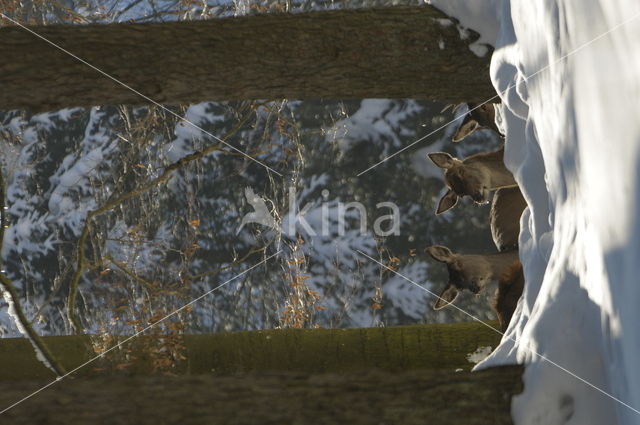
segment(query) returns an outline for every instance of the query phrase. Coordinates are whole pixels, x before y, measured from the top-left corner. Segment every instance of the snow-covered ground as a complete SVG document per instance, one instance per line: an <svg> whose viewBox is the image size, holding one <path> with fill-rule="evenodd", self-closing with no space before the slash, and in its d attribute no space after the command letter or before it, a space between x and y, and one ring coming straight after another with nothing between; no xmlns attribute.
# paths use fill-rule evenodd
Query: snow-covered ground
<svg viewBox="0 0 640 425"><path fill-rule="evenodd" d="M531 207L522 217L520 252L526 275L525 294L499 348L478 367L517 362L527 362L524 393L513 400L513 412L515 424L640 424L640 371L636 363L640 356L640 309L640 213L640 2L636 0L487 0L433 0L433 4L448 13L457 14L463 24L480 31L497 32L491 68L492 81L504 100L503 125L507 135L505 162L514 173Z"/></svg>

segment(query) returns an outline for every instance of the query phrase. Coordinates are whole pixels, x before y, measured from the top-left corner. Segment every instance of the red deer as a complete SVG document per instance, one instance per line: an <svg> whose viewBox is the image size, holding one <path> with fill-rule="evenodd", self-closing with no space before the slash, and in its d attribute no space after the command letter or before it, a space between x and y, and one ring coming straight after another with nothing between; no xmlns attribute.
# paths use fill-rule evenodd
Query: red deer
<svg viewBox="0 0 640 425"><path fill-rule="evenodd" d="M520 230L520 218L527 204L518 186L515 187L498 189L494 195L491 207L490 216L490 226L493 240L499 251L504 251L517 249Z"/></svg>
<svg viewBox="0 0 640 425"><path fill-rule="evenodd" d="M467 103L468 111L459 127L452 137L452 142L458 142L477 130L484 129L491 129L503 137L495 123L495 105L491 103L478 104L469 102Z"/></svg>
<svg viewBox="0 0 640 425"><path fill-rule="evenodd" d="M454 302L460 291L468 290L475 294L479 293L490 281L498 281L498 287L495 301L493 306L496 312L503 332L507 328L523 289L524 283L524 277L518 255L518 251L503 252L494 254L482 255L463 255L453 253L449 248L442 246L427 247L427 252L436 260L446 264L449 272L449 282L440 294L433 307L436 311Z"/></svg>
<svg viewBox="0 0 640 425"><path fill-rule="evenodd" d="M519 300L523 292L524 284L524 275L522 265L519 261L513 263L505 270L499 280L495 300L492 306L496 312L499 320L502 332L506 332Z"/></svg>
<svg viewBox="0 0 640 425"><path fill-rule="evenodd" d="M440 214L455 206L459 197L469 196L477 203L487 203L489 196L489 192L500 188L518 186L510 171L506 168L503 161L504 153L504 147L496 151L479 153L462 160L453 157L447 153L440 152L427 154L433 163L445 170L444 178L445 183L449 189L441 199L436 210L436 214Z"/></svg>

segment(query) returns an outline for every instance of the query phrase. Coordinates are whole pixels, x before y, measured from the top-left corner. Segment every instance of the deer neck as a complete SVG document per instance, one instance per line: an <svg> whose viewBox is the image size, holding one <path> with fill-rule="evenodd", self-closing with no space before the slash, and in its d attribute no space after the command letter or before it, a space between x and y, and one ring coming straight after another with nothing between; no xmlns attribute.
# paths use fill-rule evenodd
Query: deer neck
<svg viewBox="0 0 640 425"><path fill-rule="evenodd" d="M519 260L518 250L509 252L486 255L475 255L469 256L475 266L479 268L482 272L487 274L488 280L494 281L498 281L504 271L515 262Z"/></svg>
<svg viewBox="0 0 640 425"><path fill-rule="evenodd" d="M517 184L511 172L506 167L504 163L504 148L502 148L497 151L473 155L464 161L467 165L481 169L489 177L489 189L493 190L499 188L516 186Z"/></svg>
<svg viewBox="0 0 640 425"><path fill-rule="evenodd" d="M490 163L486 165L489 170L490 182L492 189L497 189L507 187L512 187L517 185L517 184L511 172L507 170L505 164L501 162L499 163Z"/></svg>

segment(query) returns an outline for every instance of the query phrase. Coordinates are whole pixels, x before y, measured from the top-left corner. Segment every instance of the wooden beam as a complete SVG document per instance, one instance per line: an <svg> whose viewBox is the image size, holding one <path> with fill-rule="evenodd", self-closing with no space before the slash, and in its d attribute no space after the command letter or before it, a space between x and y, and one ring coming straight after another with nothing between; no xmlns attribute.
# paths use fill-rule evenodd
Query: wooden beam
<svg viewBox="0 0 640 425"><path fill-rule="evenodd" d="M48 424L119 424L123 425L198 424L246 425L253 424L338 424L361 425L379 424L424 425L505 425L512 424L510 412L511 397L522 390L522 366L494 368L479 372L451 372L423 370L396 373L370 370L358 373L312 375L282 372L257 375L247 374L220 377L209 375L173 377L114 377L66 379L35 395L0 416L2 423L17 425ZM0 382L0 411L26 396L49 382L21 381L17 382Z"/></svg>
<svg viewBox="0 0 640 425"><path fill-rule="evenodd" d="M379 8L324 11L295 14L273 14L190 22L31 27L31 30L151 99L163 104L182 104L210 100L341 98L420 98L456 102L485 100L495 94L488 75L490 52L482 58L469 51L469 44L478 37L472 33L468 39L462 41L455 22L431 6L396 6ZM34 111L56 110L65 107L110 104L146 104L151 102L22 28L11 26L0 29L0 110L25 108Z"/></svg>
<svg viewBox="0 0 640 425"><path fill-rule="evenodd" d="M369 369L399 371L422 369L443 370L469 370L473 365L466 357L481 347L495 348L500 342L500 334L485 325L475 322L460 323L347 329L283 329L192 335L182 335L183 354L187 359L176 366L175 373L191 374L230 374L243 372L292 371L309 374L355 372ZM0 338L0 381L54 378L54 374L35 358L33 349L26 338ZM160 348L162 335L148 335L133 339L107 357L107 362L97 361L78 371L75 375L94 376L96 367L108 370L117 364L133 362L132 367L128 368L129 373L148 374L151 368L148 352L153 347ZM75 336L44 337L46 344L67 370L72 370L96 355L91 348L91 337L87 335ZM129 349L133 353L127 360L123 356Z"/></svg>

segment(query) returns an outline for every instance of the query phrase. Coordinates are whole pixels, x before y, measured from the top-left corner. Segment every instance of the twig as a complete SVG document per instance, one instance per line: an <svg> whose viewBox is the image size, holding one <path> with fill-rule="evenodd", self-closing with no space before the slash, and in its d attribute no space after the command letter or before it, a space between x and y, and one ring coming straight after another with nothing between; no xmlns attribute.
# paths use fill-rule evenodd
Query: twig
<svg viewBox="0 0 640 425"><path fill-rule="evenodd" d="M230 268L237 264L238 264L244 261L250 256L258 252L264 252L266 249L266 247L262 247L260 248L256 248L251 250L241 258L234 260L229 264L225 266L212 270L195 275L188 276L188 280L194 280L198 279L212 275L217 274L222 271Z"/></svg>
<svg viewBox="0 0 640 425"><path fill-rule="evenodd" d="M76 269L69 286L69 293L67 301L67 316L73 331L77 334L82 334L82 325L77 317L76 306L77 293L80 279L86 267L84 247L90 232L93 219L97 216L102 214L112 209L127 200L142 194L159 185L169 180L173 172L194 161L198 160L215 151L227 152L220 147L222 143L218 143L203 150L189 154L165 168L164 172L154 180L139 188L119 196L93 211L88 212L84 227L78 242L76 251ZM251 108L249 112L226 134L220 139L225 141L242 128L242 127L254 113L255 108Z"/></svg>
<svg viewBox="0 0 640 425"><path fill-rule="evenodd" d="M60 377L66 374L66 370L51 352L48 347L35 331L24 313L15 287L10 279L5 275L4 271L0 270L0 283L5 294L5 300L9 303L10 310L12 309L18 322L17 324L20 330L30 341L36 352L36 357L52 370L56 375ZM5 210L5 199L4 180L2 171L0 168L0 253L2 250L2 246L4 238L4 231L7 226L7 222ZM2 265L2 257L0 254L0 269Z"/></svg>
<svg viewBox="0 0 640 425"><path fill-rule="evenodd" d="M113 264L125 274L146 288L151 290L155 289L153 285L145 279L139 276L132 271L124 264L112 258L111 255L105 255L105 259Z"/></svg>

